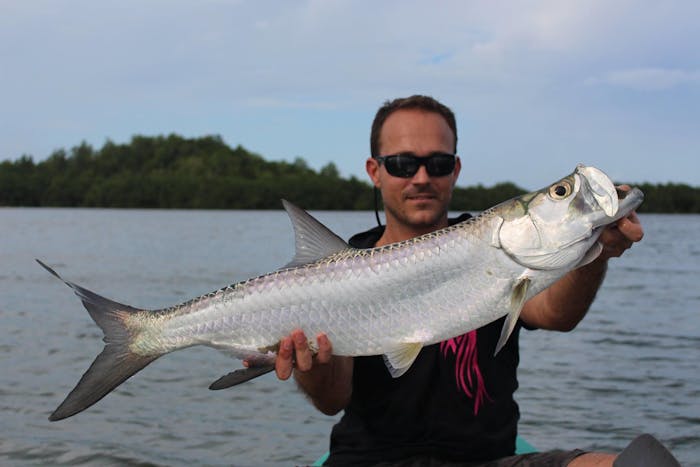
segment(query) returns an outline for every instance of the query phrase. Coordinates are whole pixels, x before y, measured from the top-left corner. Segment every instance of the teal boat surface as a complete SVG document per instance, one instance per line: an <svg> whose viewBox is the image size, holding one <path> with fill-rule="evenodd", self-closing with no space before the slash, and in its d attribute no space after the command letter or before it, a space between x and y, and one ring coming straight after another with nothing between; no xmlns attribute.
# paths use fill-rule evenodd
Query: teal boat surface
<svg viewBox="0 0 700 467"><path fill-rule="evenodd" d="M537 449L520 436L517 436L516 441L516 447L515 454L525 454L530 453L537 452ZM311 465L315 467L319 467L322 466L329 456L329 452L327 452L324 454Z"/></svg>

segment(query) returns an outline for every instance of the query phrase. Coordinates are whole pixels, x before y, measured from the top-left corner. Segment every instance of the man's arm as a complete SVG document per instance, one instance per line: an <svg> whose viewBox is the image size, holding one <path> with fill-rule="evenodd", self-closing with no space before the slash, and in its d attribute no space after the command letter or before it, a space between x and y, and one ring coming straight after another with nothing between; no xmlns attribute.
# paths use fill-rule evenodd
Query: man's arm
<svg viewBox="0 0 700 467"><path fill-rule="evenodd" d="M293 374L298 385L322 413L333 416L348 405L352 391L353 357L332 356L332 345L325 334L317 335L318 350L315 356L309 347L307 338L302 330L295 330L291 335L281 340L279 352L274 367L279 379L286 380Z"/></svg>
<svg viewBox="0 0 700 467"><path fill-rule="evenodd" d="M587 265L572 271L566 275L557 282L528 301L523 308L521 318L527 325L538 328L563 331L570 331L581 321L587 312L604 278L609 258L620 256L636 242L640 241L643 236L643 230L636 213L632 213L607 227L602 233L599 240L603 247L601 254L597 259Z"/></svg>

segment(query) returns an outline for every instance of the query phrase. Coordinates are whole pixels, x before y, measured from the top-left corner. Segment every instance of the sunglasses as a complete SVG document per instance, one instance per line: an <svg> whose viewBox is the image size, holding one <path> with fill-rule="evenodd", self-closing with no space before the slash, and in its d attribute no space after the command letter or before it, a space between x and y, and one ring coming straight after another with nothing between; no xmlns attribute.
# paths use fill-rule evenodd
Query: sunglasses
<svg viewBox="0 0 700 467"><path fill-rule="evenodd" d="M437 177L447 176L454 171L456 163L456 156L453 154L437 152L425 157L419 157L412 153L403 153L392 155L374 157L381 164L383 164L389 174L395 177L408 178L413 177L418 171L421 166L425 166L427 172L430 176Z"/></svg>

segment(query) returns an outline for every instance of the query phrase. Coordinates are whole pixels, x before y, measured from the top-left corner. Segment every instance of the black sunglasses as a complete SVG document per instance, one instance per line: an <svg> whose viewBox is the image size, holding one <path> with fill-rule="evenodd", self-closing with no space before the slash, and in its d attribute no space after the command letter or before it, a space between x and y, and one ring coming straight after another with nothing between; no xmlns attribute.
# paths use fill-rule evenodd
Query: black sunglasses
<svg viewBox="0 0 700 467"><path fill-rule="evenodd" d="M412 153L402 153L393 155L377 156L375 158L379 163L384 165L389 174L396 177L407 178L413 177L418 171L421 166L425 166L427 173L431 176L436 177L440 177L448 175L454 171L456 163L456 156L453 154L436 152L424 157L419 157Z"/></svg>

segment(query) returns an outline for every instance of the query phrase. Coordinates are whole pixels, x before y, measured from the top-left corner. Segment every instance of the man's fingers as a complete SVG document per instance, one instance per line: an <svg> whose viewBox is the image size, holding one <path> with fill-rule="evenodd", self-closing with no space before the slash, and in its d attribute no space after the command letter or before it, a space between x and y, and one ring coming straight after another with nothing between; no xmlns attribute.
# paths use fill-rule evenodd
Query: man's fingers
<svg viewBox="0 0 700 467"><path fill-rule="evenodd" d="M290 336L284 338L280 341L280 345L277 357L275 361L275 370L279 379L286 380L291 376L294 370L305 372L311 370L315 364L324 364L329 363L332 357L332 346L327 336L322 333L317 336L318 349L315 354L314 349L310 348L307 338L302 330L298 329L292 332Z"/></svg>
<svg viewBox="0 0 700 467"><path fill-rule="evenodd" d="M311 370L313 353L309 348L307 339L305 335L300 329L292 333L292 338L294 342L294 347L296 360L295 363L297 369L301 371L306 371Z"/></svg>
<svg viewBox="0 0 700 467"><path fill-rule="evenodd" d="M640 220L633 210L627 216L608 226L602 233L599 240L604 249L603 256L605 258L620 257L626 250L631 248L633 244L642 240L644 233Z"/></svg>
<svg viewBox="0 0 700 467"><path fill-rule="evenodd" d="M321 364L325 364L330 362L332 354L332 346L328 337L324 334L319 334L317 337L318 348L318 352L316 358L317 362Z"/></svg>
<svg viewBox="0 0 700 467"><path fill-rule="evenodd" d="M634 211L626 217L619 220L617 224L619 230L629 241L633 242L637 242L641 241L644 235L643 229L639 220L639 219Z"/></svg>
<svg viewBox="0 0 700 467"><path fill-rule="evenodd" d="M641 241L644 235L643 229L640 221L635 211L632 211L625 217L617 221L615 225L630 243L628 249L632 243ZM621 185L617 187L623 191L630 191L632 188L628 185Z"/></svg>
<svg viewBox="0 0 700 467"><path fill-rule="evenodd" d="M275 361L275 371L279 379L284 380L288 379L291 376L293 368L293 359L292 357L294 349L294 345L291 337L285 337L280 341L280 345L277 357Z"/></svg>

